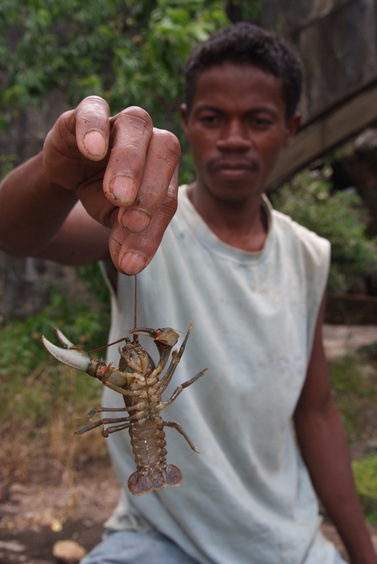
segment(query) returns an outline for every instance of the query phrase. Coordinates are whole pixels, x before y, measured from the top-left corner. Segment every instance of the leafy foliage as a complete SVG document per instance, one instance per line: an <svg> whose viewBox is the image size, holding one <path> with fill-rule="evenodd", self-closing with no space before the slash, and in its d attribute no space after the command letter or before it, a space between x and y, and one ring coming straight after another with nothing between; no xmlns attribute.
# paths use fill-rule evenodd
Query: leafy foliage
<svg viewBox="0 0 377 564"><path fill-rule="evenodd" d="M376 428L374 415L377 398L377 383L375 375L375 349L372 345L368 350L350 353L329 364L330 377L334 398L346 431L350 445L367 444L376 437ZM377 456L367 452L361 459L353 459L352 467L357 489L362 505L365 516L370 523L377 524Z"/></svg>
<svg viewBox="0 0 377 564"><path fill-rule="evenodd" d="M2 95L1 119L3 124L7 123L9 116L31 104L40 104L48 93L57 89L65 92L69 106L75 105L86 95L97 94L107 99L114 114L129 105L140 105L152 114L157 126L167 126L166 117L179 97L183 63L196 42L206 39L211 32L228 23L222 2L210 0L130 0L126 3L122 0L94 0L89 3L78 0L4 0L0 5L0 80Z"/></svg>
<svg viewBox="0 0 377 564"><path fill-rule="evenodd" d="M37 438L46 433L50 422L59 414L66 414L66 418L70 417L71 406L84 414L93 403L99 403L102 387L98 382L88 376L66 367L51 359L41 341L41 335L45 334L51 341L56 342L53 329L55 325L68 336L71 341L86 349L100 347L106 343L109 323L109 314L100 310L89 309L79 303L69 303L62 294L52 290L49 305L41 312L24 320L11 320L1 327L0 355L2 359L0 374L0 381L2 392L2 408L0 418L0 429L5 425L9 428L22 429L23 437ZM73 420L70 424L77 427L77 421ZM85 406L80 411L80 405Z"/></svg>
<svg viewBox="0 0 377 564"><path fill-rule="evenodd" d="M110 311L111 303L111 299L110 292L98 262L97 262L79 266L75 269L77 276L82 279L87 283L89 291L104 308L106 311Z"/></svg>
<svg viewBox="0 0 377 564"><path fill-rule="evenodd" d="M351 352L343 357L329 364L330 381L334 392L336 404L341 416L350 442L352 443L361 438L366 431L363 416L363 411L374 406L377 398L377 384L373 379L369 379L364 376L365 370L369 362L360 355Z"/></svg>
<svg viewBox="0 0 377 564"><path fill-rule="evenodd" d="M109 324L109 313L101 308L97 310L90 308L79 302L69 303L65 296L55 290L51 290L49 305L43 310L37 314L21 320L13 320L1 327L0 355L2 359L1 370L2 375L10 375L16 366L18 373L24 376L33 371L39 364L47 359L46 352L41 342L41 337L43 333L50 339L54 339L54 326L59 327L69 338L73 342L82 346L89 342L92 349L106 344Z"/></svg>
<svg viewBox="0 0 377 564"><path fill-rule="evenodd" d="M370 523L377 524L377 456L368 456L360 460L356 460L352 462L352 468L357 488L366 518Z"/></svg>
<svg viewBox="0 0 377 564"><path fill-rule="evenodd" d="M275 207L290 216L299 223L330 240L332 248L331 253L332 258L328 286L330 292L339 293L344 292L354 285L358 285L365 275L377 265L376 241L368 239L365 234L366 227L363 218L363 210L361 200L357 195L346 192L339 192L331 194L329 181L322 175L314 175L309 171L304 171L283 187L277 194L273 194L271 198Z"/></svg>

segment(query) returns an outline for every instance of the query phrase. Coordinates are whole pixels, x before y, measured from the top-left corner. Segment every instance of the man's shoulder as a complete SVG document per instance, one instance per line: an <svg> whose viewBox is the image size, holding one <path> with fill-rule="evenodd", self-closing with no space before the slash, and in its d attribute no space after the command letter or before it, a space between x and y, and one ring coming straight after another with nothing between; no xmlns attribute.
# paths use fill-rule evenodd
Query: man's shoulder
<svg viewBox="0 0 377 564"><path fill-rule="evenodd" d="M295 221L289 216L273 209L273 220L276 237L287 260L289 256L295 264L300 264L305 265L305 269L310 271L323 269L326 273L329 267L331 250L330 242L325 238Z"/></svg>
<svg viewBox="0 0 377 564"><path fill-rule="evenodd" d="M299 223L289 216L277 210L272 210L272 214L276 230L300 244L314 244L322 247L323 248L328 248L330 244L326 238L311 230Z"/></svg>
<svg viewBox="0 0 377 564"><path fill-rule="evenodd" d="M310 296L310 302L314 308L315 316L317 315L317 307L321 300L325 288L330 266L330 259L331 253L330 242L325 238L295 221L289 216L277 211L273 211L274 227L277 243L282 260L282 264L284 269L293 273L297 276L301 284L305 284L307 289L307 296Z"/></svg>

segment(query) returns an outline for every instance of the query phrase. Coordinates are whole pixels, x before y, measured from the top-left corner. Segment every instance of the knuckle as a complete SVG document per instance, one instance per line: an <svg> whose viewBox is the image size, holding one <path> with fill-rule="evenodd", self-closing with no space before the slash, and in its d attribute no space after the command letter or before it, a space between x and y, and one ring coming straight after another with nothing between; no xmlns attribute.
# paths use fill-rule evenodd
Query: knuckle
<svg viewBox="0 0 377 564"><path fill-rule="evenodd" d="M159 129L155 129L154 133L158 139L159 143L164 147L167 152L167 154L171 156L173 161L175 161L180 158L181 152L181 146L179 141L176 135L169 131Z"/></svg>
<svg viewBox="0 0 377 564"><path fill-rule="evenodd" d="M153 122L151 117L148 112L141 108L137 106L131 106L121 111L116 117L115 119L125 117L131 120L136 126L139 125L142 129L146 129L152 133L153 127Z"/></svg>
<svg viewBox="0 0 377 564"><path fill-rule="evenodd" d="M91 95L86 97L82 100L78 106L79 107L85 107L87 106L100 108L109 111L109 107L107 101L102 98L100 96L92 95Z"/></svg>
<svg viewBox="0 0 377 564"><path fill-rule="evenodd" d="M90 126L94 123L98 128L102 123L102 127L106 127L110 112L110 108L106 101L98 96L89 96L82 100L76 109L76 115L77 119L81 121L85 124Z"/></svg>
<svg viewBox="0 0 377 564"><path fill-rule="evenodd" d="M161 204L159 208L160 213L169 218L173 217L177 209L178 205L178 199L177 192L175 191L169 190L165 198Z"/></svg>
<svg viewBox="0 0 377 564"><path fill-rule="evenodd" d="M59 144L64 139L67 134L70 135L74 134L75 126L75 121L74 110L70 110L63 113L57 120L52 128L47 135L44 142L44 147L47 148L50 142L53 145Z"/></svg>

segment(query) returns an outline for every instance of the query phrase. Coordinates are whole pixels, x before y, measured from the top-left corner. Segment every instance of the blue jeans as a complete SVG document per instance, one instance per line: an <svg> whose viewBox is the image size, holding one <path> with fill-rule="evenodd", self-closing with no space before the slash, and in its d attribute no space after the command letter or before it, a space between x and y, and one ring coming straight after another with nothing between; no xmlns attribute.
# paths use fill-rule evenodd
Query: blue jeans
<svg viewBox="0 0 377 564"><path fill-rule="evenodd" d="M112 531L106 532L101 543L82 559L80 564L198 564L198 562L183 552L181 548L166 537L160 534L156 531L143 532L130 530L123 530L121 531Z"/></svg>
<svg viewBox="0 0 377 564"><path fill-rule="evenodd" d="M169 539L156 531L142 532L130 530L123 530L121 531L110 531L105 534L101 543L97 546L86 556L82 559L80 564L199 564ZM333 564L346 564L338 552Z"/></svg>

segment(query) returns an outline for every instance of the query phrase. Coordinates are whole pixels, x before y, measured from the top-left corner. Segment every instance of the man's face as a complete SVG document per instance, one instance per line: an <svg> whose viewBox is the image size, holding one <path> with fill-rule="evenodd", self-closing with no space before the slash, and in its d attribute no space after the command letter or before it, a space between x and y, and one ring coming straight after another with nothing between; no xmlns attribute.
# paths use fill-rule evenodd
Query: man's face
<svg viewBox="0 0 377 564"><path fill-rule="evenodd" d="M190 114L182 106L182 115L186 138L190 144L197 171L196 185L200 190L205 189L213 196L224 201L233 202L244 202L255 195L259 195L264 191L266 180L274 165L281 149L288 144L298 125L298 118L294 118L289 124L285 121L286 107L282 97L281 80L252 65L235 65L228 62L202 72L198 77Z"/></svg>

